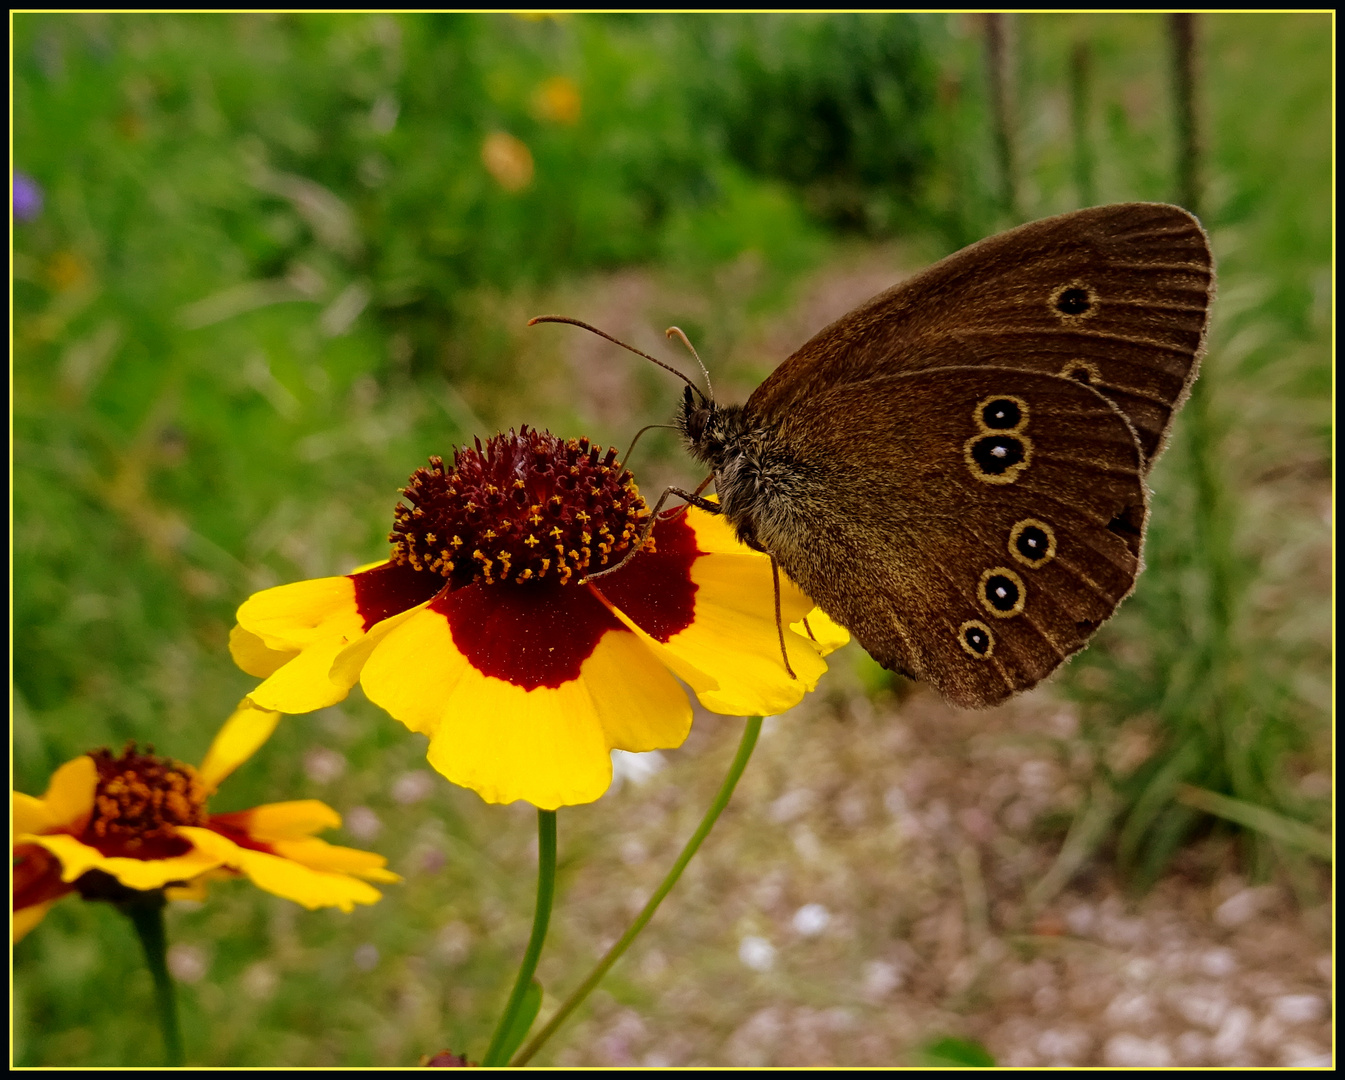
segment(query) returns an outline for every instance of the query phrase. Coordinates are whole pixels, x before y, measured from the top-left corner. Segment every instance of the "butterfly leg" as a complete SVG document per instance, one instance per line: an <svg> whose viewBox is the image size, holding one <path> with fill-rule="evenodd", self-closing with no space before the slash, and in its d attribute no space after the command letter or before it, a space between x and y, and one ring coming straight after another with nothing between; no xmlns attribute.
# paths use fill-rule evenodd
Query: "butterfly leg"
<svg viewBox="0 0 1345 1080"><path fill-rule="evenodd" d="M684 500L684 505L675 508L675 512L685 512L686 506L693 505L709 513L718 514L723 511L718 503L702 498L699 493L708 485L710 477L694 492L687 492L679 488L668 487L663 491L638 538L618 564L585 576L580 584L589 582L622 569L641 549L651 532L665 502L672 496L676 496Z"/></svg>
<svg viewBox="0 0 1345 1080"><path fill-rule="evenodd" d="M788 657L783 632L779 568L774 556L771 556L771 565L773 577L774 591L775 616L779 641L784 667L792 679L797 679L798 677L791 667Z"/></svg>

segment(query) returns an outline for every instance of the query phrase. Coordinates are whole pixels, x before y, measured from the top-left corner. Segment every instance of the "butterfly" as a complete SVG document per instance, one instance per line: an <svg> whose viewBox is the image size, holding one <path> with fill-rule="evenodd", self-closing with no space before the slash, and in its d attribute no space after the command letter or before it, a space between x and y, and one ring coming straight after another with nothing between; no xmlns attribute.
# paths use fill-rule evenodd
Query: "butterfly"
<svg viewBox="0 0 1345 1080"><path fill-rule="evenodd" d="M1197 219L1176 205L1131 203L1092 208L1032 222L973 244L875 297L821 330L775 369L741 406L716 403L688 382L676 420L690 454L710 469L719 502L686 491L674 493L726 518L742 542L769 555L831 619L845 627L882 666L930 684L956 706L986 708L1035 685L1082 647L1136 585L1148 515L1147 476L1198 373L1215 279L1208 239Z"/></svg>

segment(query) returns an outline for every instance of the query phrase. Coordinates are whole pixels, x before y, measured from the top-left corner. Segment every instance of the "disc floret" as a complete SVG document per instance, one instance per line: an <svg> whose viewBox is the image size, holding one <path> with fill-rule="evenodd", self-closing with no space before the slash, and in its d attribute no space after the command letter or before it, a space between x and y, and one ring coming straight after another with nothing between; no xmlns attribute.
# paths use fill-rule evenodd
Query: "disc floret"
<svg viewBox="0 0 1345 1080"><path fill-rule="evenodd" d="M512 431L455 451L451 468L437 455L412 475L395 512L392 562L443 575L455 589L469 584L525 583L548 580L564 585L579 581L588 571L615 564L639 535L650 513L630 473L619 464L615 448L605 450L584 438L567 440L524 426L516 433Z"/></svg>
<svg viewBox="0 0 1345 1080"><path fill-rule="evenodd" d="M193 767L154 754L151 746L142 753L130 742L118 757L105 748L91 754L98 774L93 810L85 835L104 854L117 854L133 857L163 857L162 847L188 847L177 837L176 826L203 826L207 820L205 788Z"/></svg>

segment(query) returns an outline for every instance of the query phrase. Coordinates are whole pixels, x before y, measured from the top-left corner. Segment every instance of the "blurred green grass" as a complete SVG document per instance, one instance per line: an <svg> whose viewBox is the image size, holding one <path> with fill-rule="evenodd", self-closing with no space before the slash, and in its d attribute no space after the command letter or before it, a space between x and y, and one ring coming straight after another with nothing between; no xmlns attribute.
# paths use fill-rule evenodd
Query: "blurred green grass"
<svg viewBox="0 0 1345 1080"><path fill-rule="evenodd" d="M266 585L343 570L378 556L397 487L422 459L474 434L526 421L622 444L638 423L665 419L672 393L651 374L625 425L595 424L580 388L537 366L551 346L521 343L520 323L554 295L626 265L654 266L676 295L708 295L740 319L769 321L815 270L859 238L898 235L940 253L1011 223L998 206L978 26L968 17L595 16L532 20L500 16L19 15L13 19L14 161L45 193L42 214L13 228L13 755L15 788L39 793L53 767L90 747L136 739L193 762L251 681L230 665L225 642L235 606ZM1086 707L1108 784L1120 793L1121 855L1151 876L1179 841L1211 823L1174 802L1177 783L1190 782L1324 828L1330 799L1313 779L1329 769L1329 571L1318 563L1331 435L1331 47L1328 15L1204 16L1207 213L1221 280L1207 368L1228 521L1195 523L1183 421L1154 477L1156 504L1140 589L1062 682ZM529 907L528 816L436 783L425 802L398 802L390 779L423 769L422 742L358 699L316 717L290 720L217 800L220 810L309 795L374 811L383 831L366 839L412 878L370 912L310 915L236 884L171 919L187 938L218 942L208 979L188 989L184 1017L190 1059L210 1064L400 1064L482 1035L511 975L517 935L496 933ZM1016 74L1022 213L1031 218L1079 206L1067 76L1071 48L1086 40L1095 73L1088 127L1098 201L1174 198L1167 55L1159 16L1021 16ZM150 1064L157 1037L117 994L150 995L129 935L110 909L66 901L16 951L15 1061L24 1064ZM1197 527L1227 536L1233 561L1227 632L1211 641ZM454 941L424 942L455 923L474 928L441 999L405 1001L405 985L433 985ZM525 164L513 142L493 175L482 145L500 131L525 145L532 180L512 191ZM1249 858L1263 868L1294 853L1252 838ZM714 296L739 264L732 296Z"/></svg>

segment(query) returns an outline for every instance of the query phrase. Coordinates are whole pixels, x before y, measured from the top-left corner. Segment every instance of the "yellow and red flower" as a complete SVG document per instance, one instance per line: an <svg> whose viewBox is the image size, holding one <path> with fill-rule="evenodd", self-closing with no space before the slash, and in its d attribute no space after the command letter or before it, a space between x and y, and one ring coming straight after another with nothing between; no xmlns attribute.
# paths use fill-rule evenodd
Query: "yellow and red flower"
<svg viewBox="0 0 1345 1080"><path fill-rule="evenodd" d="M782 577L781 612L791 675L782 661L769 558L740 544L719 517L699 510L661 518L634 558L619 564L642 532L650 512L613 451L525 428L457 452L451 467L437 457L413 475L396 512L390 560L345 575L285 585L256 594L240 607L230 646L239 667L266 680L249 696L261 707L297 714L336 703L359 681L370 699L431 740L427 759L440 773L495 803L524 799L543 809L593 801L611 784L610 750L645 751L679 746L689 731L692 710L678 678L712 711L737 715L778 713L796 704L827 668L820 656L848 639ZM584 576L621 565L594 581Z"/></svg>
<svg viewBox="0 0 1345 1080"><path fill-rule="evenodd" d="M340 815L318 800L298 800L224 814L209 814L206 803L221 781L245 761L270 737L281 715L244 701L217 735L199 769L128 746L118 757L105 750L81 756L57 768L43 798L12 792L12 813L14 941L34 928L58 899L76 890L91 900L125 895L125 890L164 890L173 898L202 897L206 881L212 877L246 875L259 887L308 907L335 906L349 912L355 903L372 904L382 895L365 880L398 881L381 855L328 844L311 834L340 825Z"/></svg>

